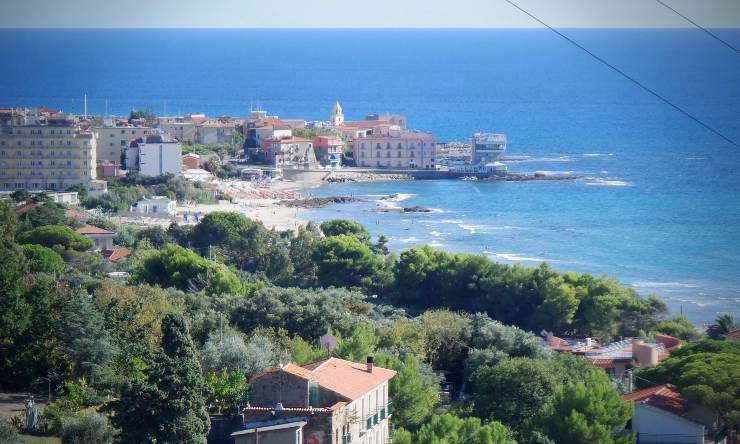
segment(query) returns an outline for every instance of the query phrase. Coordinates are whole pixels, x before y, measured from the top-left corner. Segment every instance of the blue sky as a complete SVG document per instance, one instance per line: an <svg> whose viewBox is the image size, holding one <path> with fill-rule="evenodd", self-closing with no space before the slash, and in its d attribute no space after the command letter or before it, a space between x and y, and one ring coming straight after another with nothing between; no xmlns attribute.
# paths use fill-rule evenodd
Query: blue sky
<svg viewBox="0 0 740 444"><path fill-rule="evenodd" d="M319 28L353 27L539 27L533 21L502 0L239 0L0 0L0 27L53 27L120 28L143 27ZM517 0L521 6L557 27L690 27L687 23L653 0ZM705 27L740 28L740 0L663 0Z"/></svg>

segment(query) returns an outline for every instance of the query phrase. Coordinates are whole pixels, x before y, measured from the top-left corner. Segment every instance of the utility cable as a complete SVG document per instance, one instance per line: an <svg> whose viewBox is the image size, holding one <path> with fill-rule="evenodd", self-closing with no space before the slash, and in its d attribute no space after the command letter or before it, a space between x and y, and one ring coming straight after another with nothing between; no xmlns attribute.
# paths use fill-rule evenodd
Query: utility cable
<svg viewBox="0 0 740 444"><path fill-rule="evenodd" d="M552 31L570 43L583 51L598 61L632 82L645 91L649 93L703 127L737 148L740 148L740 144L731 139L682 108L672 102L655 91L610 63L543 21L522 8L511 0L503 0L505 1L531 18Z"/></svg>
<svg viewBox="0 0 740 444"><path fill-rule="evenodd" d="M671 11L707 34L716 40L720 42L735 52L740 54L740 51L731 44L697 23L661 0L655 0L655 1Z"/></svg>

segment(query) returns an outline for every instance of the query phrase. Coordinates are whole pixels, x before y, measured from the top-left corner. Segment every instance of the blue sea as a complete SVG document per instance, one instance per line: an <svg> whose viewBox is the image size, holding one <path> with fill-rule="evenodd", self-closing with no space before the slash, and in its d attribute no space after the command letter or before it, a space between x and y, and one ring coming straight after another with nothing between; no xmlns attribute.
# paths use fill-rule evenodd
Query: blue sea
<svg viewBox="0 0 740 444"><path fill-rule="evenodd" d="M496 183L453 181L340 184L310 190L319 195L352 194L368 199L366 203L338 205L306 213L311 220L345 217L363 222L374 234L386 234L396 250L427 243L450 250L485 254L498 261L531 264L547 261L557 269L613 275L642 294L655 293L667 300L674 313L684 313L700 325L723 313L740 313L740 151L546 30L0 30L3 66L0 72L0 106L51 106L82 114L84 93L88 95L88 113L125 115L133 108L150 108L159 114L195 113L245 115L258 106L280 116L327 119L334 101L340 101L349 119L386 111L407 115L409 126L433 132L440 141L465 140L478 129L508 134L508 155L524 156L525 160L508 163L511 171L571 172L588 178L570 182L526 182ZM563 30L566 34L734 140L740 141L740 57L699 30ZM410 215L374 212L378 205L421 205L437 209L435 213ZM724 39L740 47L740 30L715 30ZM379 196L400 193L396 201L378 201Z"/></svg>

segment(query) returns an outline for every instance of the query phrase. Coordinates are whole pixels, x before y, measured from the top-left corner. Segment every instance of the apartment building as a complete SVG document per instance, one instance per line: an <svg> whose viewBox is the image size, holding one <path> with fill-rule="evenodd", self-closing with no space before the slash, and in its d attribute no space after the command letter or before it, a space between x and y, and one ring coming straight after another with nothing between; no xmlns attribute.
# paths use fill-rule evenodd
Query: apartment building
<svg viewBox="0 0 740 444"><path fill-rule="evenodd" d="M169 173L172 174L179 174L182 170L183 165L182 160L182 147L180 143L162 134L154 133L156 134L147 134L140 138L135 139L131 141L124 154L127 170L136 171L143 176L157 176Z"/></svg>
<svg viewBox="0 0 740 444"><path fill-rule="evenodd" d="M32 191L47 190L64 190L75 185L81 185L89 189L96 176L96 157L97 137L94 132L82 129L76 117L44 108L39 109L0 109L0 190L28 189Z"/></svg>
<svg viewBox="0 0 740 444"><path fill-rule="evenodd" d="M386 135L371 134L364 137L359 137L351 142L356 166L365 167L386 168L423 169L435 169L437 158L437 143L433 135L421 132L408 131L392 131Z"/></svg>
<svg viewBox="0 0 740 444"><path fill-rule="evenodd" d="M271 164L277 167L313 167L317 165L317 161L312 140L298 137L291 137L282 139L270 139L263 142L264 155L266 160Z"/></svg>
<svg viewBox="0 0 740 444"><path fill-rule="evenodd" d="M127 124L98 127L93 127L92 131L97 135L97 140L96 159L98 163L118 164L123 162L122 154L131 139L142 137L146 134L152 133L153 128L145 126L138 126Z"/></svg>
<svg viewBox="0 0 740 444"><path fill-rule="evenodd" d="M372 357L368 357L366 365L335 358L331 358L303 366L288 364L257 375L250 380L250 405L243 410L244 428L231 434L237 444L275 442L295 444L337 444L341 443L372 444L390 444L390 419L394 408L388 394L388 383L396 375L395 371L374 366Z"/></svg>

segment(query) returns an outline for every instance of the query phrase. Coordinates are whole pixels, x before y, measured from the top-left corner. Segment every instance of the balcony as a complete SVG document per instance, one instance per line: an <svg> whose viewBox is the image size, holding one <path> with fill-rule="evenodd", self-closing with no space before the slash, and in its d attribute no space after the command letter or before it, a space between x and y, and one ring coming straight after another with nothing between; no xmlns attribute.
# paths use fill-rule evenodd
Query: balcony
<svg viewBox="0 0 740 444"><path fill-rule="evenodd" d="M343 435L342 436L342 444L348 444L352 442L352 437L351 433L347 433Z"/></svg>

